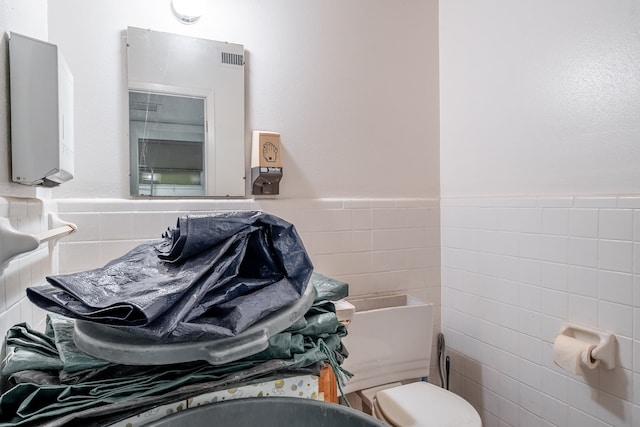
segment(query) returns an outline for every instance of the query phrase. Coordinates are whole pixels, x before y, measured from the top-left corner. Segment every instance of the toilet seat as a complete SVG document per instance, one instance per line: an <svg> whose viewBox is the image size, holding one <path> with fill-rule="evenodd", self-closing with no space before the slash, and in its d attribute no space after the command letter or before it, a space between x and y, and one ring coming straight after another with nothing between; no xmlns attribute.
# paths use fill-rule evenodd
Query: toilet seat
<svg viewBox="0 0 640 427"><path fill-rule="evenodd" d="M376 394L373 404L374 415L395 427L443 427L447 426L466 427L481 427L482 423L479 415L472 405L458 395L427 382L416 382L397 387L389 388L380 391Z"/></svg>

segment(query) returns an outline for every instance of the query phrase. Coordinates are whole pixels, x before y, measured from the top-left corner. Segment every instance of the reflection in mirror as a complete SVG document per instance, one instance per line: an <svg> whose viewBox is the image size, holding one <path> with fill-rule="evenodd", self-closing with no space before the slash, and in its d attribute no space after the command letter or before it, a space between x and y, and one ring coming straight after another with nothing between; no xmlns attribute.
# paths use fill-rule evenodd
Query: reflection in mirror
<svg viewBox="0 0 640 427"><path fill-rule="evenodd" d="M127 33L129 104L129 133L131 184L131 196L245 196L244 165L244 46L129 27Z"/></svg>
<svg viewBox="0 0 640 427"><path fill-rule="evenodd" d="M137 189L137 195L146 196L206 196L204 179L205 99L146 92L129 91L130 134L131 144L137 146L135 162L138 166L137 174L132 174L132 181L138 180L134 185Z"/></svg>

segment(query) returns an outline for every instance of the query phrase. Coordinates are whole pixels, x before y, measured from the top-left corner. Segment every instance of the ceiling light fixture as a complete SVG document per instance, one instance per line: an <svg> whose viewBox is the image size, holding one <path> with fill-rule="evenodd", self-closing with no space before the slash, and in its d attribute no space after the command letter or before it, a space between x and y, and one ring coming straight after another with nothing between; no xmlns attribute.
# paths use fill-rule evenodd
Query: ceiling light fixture
<svg viewBox="0 0 640 427"><path fill-rule="evenodd" d="M192 24L199 20L199 18L203 15L206 8L206 0L171 0L171 7L174 14L178 20L184 24Z"/></svg>

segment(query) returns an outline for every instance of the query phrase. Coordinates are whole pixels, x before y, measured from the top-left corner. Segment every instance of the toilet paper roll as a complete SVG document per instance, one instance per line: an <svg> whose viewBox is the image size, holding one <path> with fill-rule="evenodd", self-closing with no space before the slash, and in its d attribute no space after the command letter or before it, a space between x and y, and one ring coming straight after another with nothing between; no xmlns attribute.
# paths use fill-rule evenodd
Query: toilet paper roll
<svg viewBox="0 0 640 427"><path fill-rule="evenodd" d="M597 367L600 361L592 358L592 352L596 345L584 342L569 336L564 335L560 335L555 338L553 348L553 359L555 364L571 373L575 375L584 375L583 369L593 369Z"/></svg>

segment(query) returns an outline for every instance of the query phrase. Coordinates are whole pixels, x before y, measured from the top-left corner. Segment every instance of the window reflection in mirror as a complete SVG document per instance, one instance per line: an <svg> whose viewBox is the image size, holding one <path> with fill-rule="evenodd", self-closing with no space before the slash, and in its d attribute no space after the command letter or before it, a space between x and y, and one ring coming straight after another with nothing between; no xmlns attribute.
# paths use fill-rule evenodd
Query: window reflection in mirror
<svg viewBox="0 0 640 427"><path fill-rule="evenodd" d="M129 91L130 145L138 148L131 151L137 156L136 163L138 167L137 173L132 175L132 189L138 196L206 196L205 189L204 161L205 151L205 100L201 98L143 92Z"/></svg>
<svg viewBox="0 0 640 427"><path fill-rule="evenodd" d="M130 27L127 30L127 60L129 103L130 188L132 196L245 196L244 79L244 47L240 45Z"/></svg>

